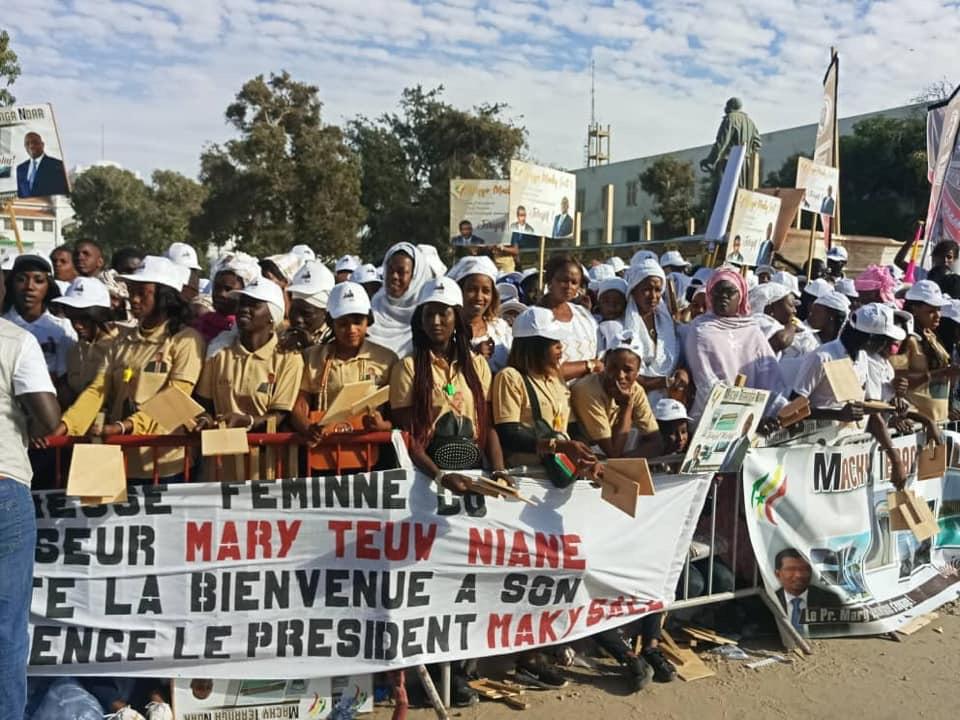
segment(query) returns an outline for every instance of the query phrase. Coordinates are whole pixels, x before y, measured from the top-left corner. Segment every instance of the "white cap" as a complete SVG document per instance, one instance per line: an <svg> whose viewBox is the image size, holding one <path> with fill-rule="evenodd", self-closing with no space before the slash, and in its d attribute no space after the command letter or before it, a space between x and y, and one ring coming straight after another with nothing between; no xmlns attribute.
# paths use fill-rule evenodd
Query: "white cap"
<svg viewBox="0 0 960 720"><path fill-rule="evenodd" d="M850 300L843 294L835 290L831 290L818 297L813 304L820 305L839 311L845 315L849 314L851 305Z"/></svg>
<svg viewBox="0 0 960 720"><path fill-rule="evenodd" d="M298 244L291 248L289 252L290 254L298 256L304 261L311 261L316 260L316 255L313 249L305 244Z"/></svg>
<svg viewBox="0 0 960 720"><path fill-rule="evenodd" d="M710 268L702 267L695 272L690 281L691 285L695 283L705 285L710 279L714 271Z"/></svg>
<svg viewBox="0 0 960 720"><path fill-rule="evenodd" d="M800 296L799 283L796 276L786 271L778 271L771 277L772 281L779 283L788 287L793 294L799 298Z"/></svg>
<svg viewBox="0 0 960 720"><path fill-rule="evenodd" d="M512 312L522 313L528 309L527 306L522 303L517 299L511 299L501 304L498 313L501 318L507 313Z"/></svg>
<svg viewBox="0 0 960 720"><path fill-rule="evenodd" d="M463 307L463 297L461 289L455 280L449 277L441 276L430 280L425 283L419 295L417 303L418 307L430 303L439 303L453 307Z"/></svg>
<svg viewBox="0 0 960 720"><path fill-rule="evenodd" d="M608 278L616 276L616 272L613 266L607 263L602 263L589 268L588 275L591 280L598 283Z"/></svg>
<svg viewBox="0 0 960 720"><path fill-rule="evenodd" d="M598 355L601 356L610 348L618 344L620 337L624 330L623 324L618 320L603 321L599 323L597 335L598 339Z"/></svg>
<svg viewBox="0 0 960 720"><path fill-rule="evenodd" d="M773 266L768 264L764 264L757 267L754 274L758 275L764 273L770 274L772 278L776 271Z"/></svg>
<svg viewBox="0 0 960 720"><path fill-rule="evenodd" d="M834 244L827 253L826 256L827 260L830 260L843 262L847 262L848 258L848 253L845 248Z"/></svg>
<svg viewBox="0 0 960 720"><path fill-rule="evenodd" d="M632 292L634 288L647 278L652 276L657 277L665 282L665 274L661 266L654 259L646 259L639 263L630 267L627 273L626 281L628 288L628 292Z"/></svg>
<svg viewBox="0 0 960 720"><path fill-rule="evenodd" d="M464 256L447 271L447 276L453 279L458 283L467 276L476 274L485 276L489 278L495 283L498 273L496 266L493 260L486 256Z"/></svg>
<svg viewBox="0 0 960 720"><path fill-rule="evenodd" d="M608 330L606 334L607 336L603 355L620 350L625 350L630 352L637 356L642 361L644 356L643 351L643 346L631 330L625 330L621 328L619 332L613 334Z"/></svg>
<svg viewBox="0 0 960 720"><path fill-rule="evenodd" d="M836 280L834 288L837 291L850 298L855 298L860 296L856 289L854 280L851 278L841 278Z"/></svg>
<svg viewBox="0 0 960 720"><path fill-rule="evenodd" d="M807 283L804 287L803 292L818 298L827 293L833 291L833 286L826 280L822 278L817 278Z"/></svg>
<svg viewBox="0 0 960 720"><path fill-rule="evenodd" d="M882 335L895 340L903 340L906 335L904 330L896 325L894 321L894 310L889 306L879 303L871 303L861 307L852 313L848 321L853 328L872 335Z"/></svg>
<svg viewBox="0 0 960 720"><path fill-rule="evenodd" d="M658 260L658 256L655 252L648 250L639 250L631 257L630 266L634 266L639 264L648 259Z"/></svg>
<svg viewBox="0 0 960 720"><path fill-rule="evenodd" d="M563 341L568 339L569 335L566 325L556 320L552 311L542 307L532 307L525 310L515 319L512 330L514 338L520 338L539 337L556 341Z"/></svg>
<svg viewBox="0 0 960 720"><path fill-rule="evenodd" d="M521 273L521 277L520 282L522 282L533 276L539 275L539 270L536 268L528 268Z"/></svg>
<svg viewBox="0 0 960 720"><path fill-rule="evenodd" d="M211 267L211 280L215 280L216 276L222 272L231 272L237 275L245 284L254 280L261 275L260 267L256 258L243 252L233 252L218 257Z"/></svg>
<svg viewBox="0 0 960 720"><path fill-rule="evenodd" d="M239 298L239 296L245 296L268 304L275 324L279 324L283 319L285 311L285 298L283 289L276 283L269 279L262 276L247 284L243 288L229 292L230 297Z"/></svg>
<svg viewBox="0 0 960 720"><path fill-rule="evenodd" d="M351 273L349 281L354 283L363 284L374 282L382 282L377 269L373 264L363 264Z"/></svg>
<svg viewBox="0 0 960 720"><path fill-rule="evenodd" d="M0 257L0 270L4 270L8 271L12 269L14 261L19 254L15 249L6 249Z"/></svg>
<svg viewBox="0 0 960 720"><path fill-rule="evenodd" d="M951 299L943 295L941 289L935 282L928 280L921 280L913 285L906 293L905 299L909 301L920 302L933 307L939 308L950 304Z"/></svg>
<svg viewBox="0 0 960 720"><path fill-rule="evenodd" d="M904 277L904 271L894 264L885 266L893 279L898 282L902 281Z"/></svg>
<svg viewBox="0 0 960 720"><path fill-rule="evenodd" d="M315 260L305 262L302 268L297 272L287 290L293 298L305 300L310 304L322 308L326 308L330 291L334 288L335 280L330 270L320 261Z"/></svg>
<svg viewBox="0 0 960 720"><path fill-rule="evenodd" d="M685 407L680 401L670 398L662 398L656 404L653 409L654 416L658 422L666 422L680 420L690 420Z"/></svg>
<svg viewBox="0 0 960 720"><path fill-rule="evenodd" d="M759 284L749 290L748 295L748 299L753 315L759 315L764 313L765 308L787 296L793 294L789 287L776 282L772 281L764 284Z"/></svg>
<svg viewBox="0 0 960 720"><path fill-rule="evenodd" d="M190 245L180 242L175 242L170 245L166 253L166 257L177 264L192 270L200 270L200 267L196 250Z"/></svg>
<svg viewBox="0 0 960 720"><path fill-rule="evenodd" d="M519 298L519 289L512 283L505 282L496 284L496 289L501 302L506 302L510 300L515 300Z"/></svg>
<svg viewBox="0 0 960 720"><path fill-rule="evenodd" d="M334 319L348 315L369 315L371 308L369 297L361 285L351 281L346 281L336 285L330 292L327 307L327 314Z"/></svg>
<svg viewBox="0 0 960 720"><path fill-rule="evenodd" d="M660 257L660 266L664 268L669 267L687 267L691 264L686 261L678 250L673 250L665 253Z"/></svg>
<svg viewBox="0 0 960 720"><path fill-rule="evenodd" d="M359 268L361 264L360 259L355 256L347 254L338 259L336 263L334 272L337 273L348 271L352 272Z"/></svg>
<svg viewBox="0 0 960 720"><path fill-rule="evenodd" d="M618 256L612 256L606 260L604 264L610 267L614 270L614 273L619 273L626 269L627 266L623 259Z"/></svg>
<svg viewBox="0 0 960 720"><path fill-rule="evenodd" d="M627 281L622 278L614 276L615 277L608 278L600 282L597 293L598 298L608 291L617 291L626 297L628 290Z"/></svg>
<svg viewBox="0 0 960 720"><path fill-rule="evenodd" d="M188 269L183 266L178 265L168 258L161 256L148 255L143 258L142 265L132 274L119 275L118 277L126 281L160 284L171 288L179 292L183 289L183 271Z"/></svg>
<svg viewBox="0 0 960 720"><path fill-rule="evenodd" d="M909 335L913 334L914 330L914 318L911 313L903 310L898 310L894 309L894 318L902 321L906 334Z"/></svg>
<svg viewBox="0 0 960 720"><path fill-rule="evenodd" d="M960 324L960 301L956 300L952 300L949 304L945 306L941 309L941 314L943 318L946 318Z"/></svg>
<svg viewBox="0 0 960 720"><path fill-rule="evenodd" d="M69 285L63 296L53 299L52 302L79 309L95 307L111 308L111 298L106 285L97 279L89 277L77 277Z"/></svg>
<svg viewBox="0 0 960 720"><path fill-rule="evenodd" d="M292 282L296 275L305 264L303 258L295 254L289 253L273 255L264 259L272 262L283 276L288 283Z"/></svg>

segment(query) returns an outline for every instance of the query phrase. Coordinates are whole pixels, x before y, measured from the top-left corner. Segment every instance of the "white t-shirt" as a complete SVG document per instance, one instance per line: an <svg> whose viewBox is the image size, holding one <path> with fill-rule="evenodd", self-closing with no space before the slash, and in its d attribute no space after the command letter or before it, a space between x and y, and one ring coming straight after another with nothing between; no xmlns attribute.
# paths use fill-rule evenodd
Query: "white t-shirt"
<svg viewBox="0 0 960 720"><path fill-rule="evenodd" d="M67 355L69 350L77 341L77 336L70 322L64 318L59 318L46 311L36 320L32 322L28 322L21 317L15 308L11 308L4 318L33 335L40 345L48 372L54 377L61 377L67 373Z"/></svg>
<svg viewBox="0 0 960 720"><path fill-rule="evenodd" d="M895 375L894 369L887 359L875 354L862 353L866 363L867 375L865 389L865 399L885 402L891 402L895 396L893 382Z"/></svg>
<svg viewBox="0 0 960 720"><path fill-rule="evenodd" d="M793 391L797 394L808 398L811 408L837 409L844 404L838 402L827 380L823 367L826 362L848 358L847 351L838 338L821 346L804 357L793 385ZM853 359L853 365L862 387L867 384L867 366L864 352L860 351L856 359Z"/></svg>
<svg viewBox="0 0 960 720"><path fill-rule="evenodd" d="M572 319L568 324L569 337L564 343L562 362L593 360L597 358L597 323L588 310L582 306L574 303L568 303L573 315Z"/></svg>

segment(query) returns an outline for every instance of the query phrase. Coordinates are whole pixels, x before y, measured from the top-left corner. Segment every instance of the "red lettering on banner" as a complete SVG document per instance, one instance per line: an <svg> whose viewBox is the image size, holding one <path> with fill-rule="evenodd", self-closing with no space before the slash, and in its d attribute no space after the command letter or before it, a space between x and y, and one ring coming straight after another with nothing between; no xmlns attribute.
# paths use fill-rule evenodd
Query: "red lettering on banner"
<svg viewBox="0 0 960 720"><path fill-rule="evenodd" d="M584 610L584 606L578 606L567 610L569 617L567 630L562 637L568 636L572 632Z"/></svg>
<svg viewBox="0 0 960 720"><path fill-rule="evenodd" d="M557 638L553 630L553 623L563 614L563 610L554 612L546 611L540 616L539 631L539 644L545 644L551 642L555 642Z"/></svg>
<svg viewBox="0 0 960 720"><path fill-rule="evenodd" d="M522 532L518 531L514 535L514 539L508 564L512 566L530 567L530 561L529 552L526 541Z"/></svg>
<svg viewBox="0 0 960 720"><path fill-rule="evenodd" d="M586 568L586 561L579 555L581 539L579 535L550 535L537 532L534 537L534 557L530 558L530 543L526 535L520 531L516 531L507 548L507 536L505 530L496 530L468 528L468 565L484 565L526 567L535 566L540 569L547 566L554 568L562 567L569 570L582 570Z"/></svg>
<svg viewBox="0 0 960 720"><path fill-rule="evenodd" d="M559 568L559 560L560 542L556 535L548 535L538 532L535 533L536 553L536 568L542 568L548 565L552 568Z"/></svg>
<svg viewBox="0 0 960 720"><path fill-rule="evenodd" d="M355 532L355 554L358 559L399 561L408 559L412 540L414 559L420 561L429 559L437 533L437 526L433 524L428 525L404 522L400 523L363 520L357 521L354 528L354 521L330 520L327 527L335 533L335 552L337 557L344 557L348 540L348 533Z"/></svg>
<svg viewBox="0 0 960 720"><path fill-rule="evenodd" d="M272 551L271 538L271 526L269 522L265 521L248 521L246 541L246 551L248 559L252 559L257 557L257 551L258 545L262 550L262 559L270 559Z"/></svg>
<svg viewBox="0 0 960 720"><path fill-rule="evenodd" d="M532 615L528 613L521 616L517 623L516 630L516 634L514 640L514 647L532 646L536 644L533 632L533 620Z"/></svg>
<svg viewBox="0 0 960 720"><path fill-rule="evenodd" d="M302 524L301 520L291 521L288 525L287 521L282 520L277 522L277 527L281 545L277 555L278 558L285 558L289 552L298 534Z"/></svg>
<svg viewBox="0 0 960 720"><path fill-rule="evenodd" d="M188 521L186 527L186 562L195 562L198 551L201 555L201 560L205 562L210 561L212 552L212 522L196 523L192 521Z"/></svg>
<svg viewBox="0 0 960 720"><path fill-rule="evenodd" d="M272 522L259 520L249 520L239 525L246 533L245 542L241 544L236 521L224 521L217 543L216 561L282 558L287 556L299 532L302 521L277 521L275 533ZM200 523L188 521L186 525L185 558L187 562L209 562L213 556L213 523L209 521ZM273 547L275 542L279 544L278 548Z"/></svg>
<svg viewBox="0 0 960 720"><path fill-rule="evenodd" d="M575 534L571 535L562 535L563 551L563 568L567 569L582 570L586 568L586 563L584 559L578 557L579 551L578 543L582 542L580 536Z"/></svg>
<svg viewBox="0 0 960 720"><path fill-rule="evenodd" d="M604 618L605 613L604 608L606 601L602 599L595 599L590 603L585 624L590 627L602 621Z"/></svg>
<svg viewBox="0 0 960 720"><path fill-rule="evenodd" d="M230 560L234 560L238 561L242 559L239 545L239 541L235 523L231 520L224 523L221 533L219 549L217 556L217 561Z"/></svg>
<svg viewBox="0 0 960 720"><path fill-rule="evenodd" d="M345 535L346 531L352 528L352 521L330 520L327 527L335 533L335 551L336 557L340 558L344 557L345 551Z"/></svg>
<svg viewBox="0 0 960 720"><path fill-rule="evenodd" d="M356 555L357 559L376 560L380 559L380 552L373 546L374 538L374 534L380 527L380 523L375 521L367 521L361 520L357 522L356 535Z"/></svg>
<svg viewBox="0 0 960 720"><path fill-rule="evenodd" d="M512 619L512 614L506 614L502 616L495 613L491 613L489 619L487 631L487 640L488 648L493 649L499 647L509 647L509 630ZM499 643L497 636L498 632L500 636Z"/></svg>

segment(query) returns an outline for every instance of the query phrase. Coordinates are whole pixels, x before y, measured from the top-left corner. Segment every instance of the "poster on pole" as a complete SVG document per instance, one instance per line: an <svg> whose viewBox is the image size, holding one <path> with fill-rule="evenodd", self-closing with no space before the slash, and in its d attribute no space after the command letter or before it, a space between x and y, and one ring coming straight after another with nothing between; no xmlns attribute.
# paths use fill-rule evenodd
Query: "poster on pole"
<svg viewBox="0 0 960 720"><path fill-rule="evenodd" d="M739 188L735 200L729 235L730 239L726 259L730 264L753 266L770 263L774 250L774 234L781 206L780 198L770 195Z"/></svg>
<svg viewBox="0 0 960 720"><path fill-rule="evenodd" d="M509 181L501 180L451 179L450 184L450 204L449 225L452 244L480 246L509 244L509 235L507 230L510 187Z"/></svg>
<svg viewBox="0 0 960 720"><path fill-rule="evenodd" d="M0 199L39 197L69 194L70 189L59 136L53 110L50 104L0 107Z"/></svg>
<svg viewBox="0 0 960 720"><path fill-rule="evenodd" d="M550 168L512 159L510 166L510 200L509 204L510 232L557 239L573 238L576 195L576 179L575 175Z"/></svg>
<svg viewBox="0 0 960 720"><path fill-rule="evenodd" d="M823 95L820 116L818 123L813 160L818 164L828 166L836 166L834 154L837 115L838 73L839 60L838 55L834 53L824 79L823 88Z"/></svg>
<svg viewBox="0 0 960 720"><path fill-rule="evenodd" d="M933 172L926 224L926 238L934 244L939 240L946 238L960 240L960 177L956 177L960 169L960 150L956 141L960 138L960 91L955 91L947 103L937 108L937 112L942 114L942 123L937 144L937 152ZM924 259L928 253L925 248Z"/></svg>
<svg viewBox="0 0 960 720"><path fill-rule="evenodd" d="M801 206L803 210L813 213L830 216L834 215L836 204L836 197L839 180L839 169L837 168L815 163L811 160L801 156L798 160L796 187L805 189L805 195Z"/></svg>
<svg viewBox="0 0 960 720"><path fill-rule="evenodd" d="M745 160L745 146L733 146L728 156L718 192L712 209L705 236L706 241L721 240L725 234L738 185L742 166Z"/></svg>
<svg viewBox="0 0 960 720"><path fill-rule="evenodd" d="M760 188L758 192L779 198L781 202L779 214L775 226L773 237L774 251L778 251L783 247L790 229L794 223L805 194L804 189L788 188Z"/></svg>
<svg viewBox="0 0 960 720"><path fill-rule="evenodd" d="M714 385L681 466L680 474L735 472L739 467L754 438L769 397L769 391L744 387L734 387L718 383Z"/></svg>

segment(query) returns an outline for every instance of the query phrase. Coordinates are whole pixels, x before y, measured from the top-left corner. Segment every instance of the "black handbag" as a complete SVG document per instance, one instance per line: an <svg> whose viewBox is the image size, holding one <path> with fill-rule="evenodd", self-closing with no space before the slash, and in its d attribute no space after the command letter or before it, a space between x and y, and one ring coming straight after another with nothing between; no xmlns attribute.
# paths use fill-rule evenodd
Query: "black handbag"
<svg viewBox="0 0 960 720"><path fill-rule="evenodd" d="M542 456L542 463L552 484L559 488L566 488L575 481L577 476L575 464L563 453L550 453ZM534 423L533 428L534 434L538 440L543 439L550 440L554 439L561 440L567 439L563 433L554 430L552 426L543 419L539 400L528 376L522 375Z"/></svg>
<svg viewBox="0 0 960 720"><path fill-rule="evenodd" d="M433 437L426 450L427 454L440 470L457 471L476 469L482 467L482 453L474 437L473 421L450 411L441 416L435 424Z"/></svg>

